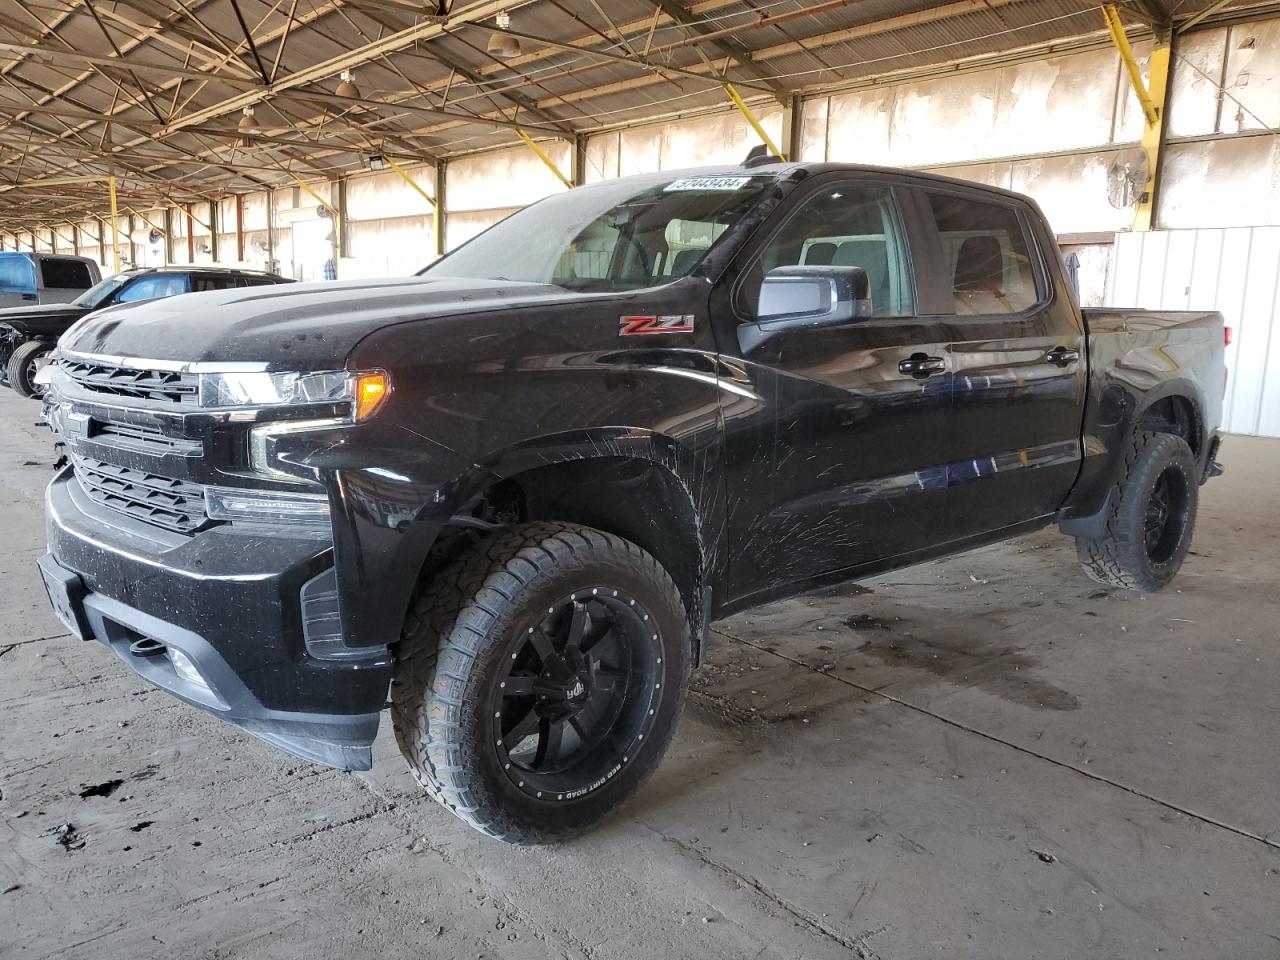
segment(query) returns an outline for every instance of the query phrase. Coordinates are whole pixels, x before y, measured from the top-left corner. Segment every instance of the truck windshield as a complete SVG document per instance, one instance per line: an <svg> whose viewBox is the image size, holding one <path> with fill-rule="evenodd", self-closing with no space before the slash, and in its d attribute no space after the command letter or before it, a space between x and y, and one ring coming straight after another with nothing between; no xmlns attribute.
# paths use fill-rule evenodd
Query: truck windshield
<svg viewBox="0 0 1280 960"><path fill-rule="evenodd" d="M520 281L555 285L574 291L628 290L664 284L689 274L727 229L760 199L773 176L712 176L621 181L572 190L524 208L420 272L422 276Z"/></svg>
<svg viewBox="0 0 1280 960"><path fill-rule="evenodd" d="M72 301L73 305L81 307L95 308L103 303L128 280L128 275L121 274L104 279L81 294Z"/></svg>

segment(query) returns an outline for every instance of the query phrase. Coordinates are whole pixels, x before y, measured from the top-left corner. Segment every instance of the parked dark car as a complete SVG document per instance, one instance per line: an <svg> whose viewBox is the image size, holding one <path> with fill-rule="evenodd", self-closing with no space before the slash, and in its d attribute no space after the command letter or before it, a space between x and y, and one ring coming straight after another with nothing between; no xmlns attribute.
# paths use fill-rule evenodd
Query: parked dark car
<svg viewBox="0 0 1280 960"><path fill-rule="evenodd" d="M743 167L637 176L575 189L520 211L410 279L314 284L150 303L91 318L62 340L45 407L71 458L47 489L49 554L39 561L55 610L75 635L104 642L144 678L302 758L347 769L366 769L388 690L397 742L424 789L472 826L510 842L555 841L593 824L638 787L664 754L713 621L758 604L1017 536L1055 522L1075 538L1086 573L1106 584L1154 592L1172 579L1190 545L1200 483L1215 473L1222 413L1224 324L1218 313L1078 309L1045 218L1027 197L955 180L871 167L747 162Z"/></svg>
<svg viewBox="0 0 1280 960"><path fill-rule="evenodd" d="M69 302L0 309L0 383L5 383L21 396L32 397L40 392L34 378L60 336L78 320L93 311L116 305L169 297L190 292L233 289L294 282L277 275L255 271L216 267L176 266L127 270L99 282Z"/></svg>
<svg viewBox="0 0 1280 960"><path fill-rule="evenodd" d="M73 255L17 251L0 251L0 308L69 302L97 283L101 276L98 264L90 258Z"/></svg>

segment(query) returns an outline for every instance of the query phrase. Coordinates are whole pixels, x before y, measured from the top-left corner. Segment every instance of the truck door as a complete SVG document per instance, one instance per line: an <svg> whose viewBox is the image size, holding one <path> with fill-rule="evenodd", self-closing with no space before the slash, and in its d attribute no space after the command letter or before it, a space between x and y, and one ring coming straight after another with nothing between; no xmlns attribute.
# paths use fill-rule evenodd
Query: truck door
<svg viewBox="0 0 1280 960"><path fill-rule="evenodd" d="M940 457L947 425L948 380L944 362L945 327L917 316L914 284L900 191L893 180L834 173L813 179L745 248L717 285L712 302L723 359L726 489L730 591L734 600L785 594L795 586L914 551L929 542L945 496L945 462ZM873 314L829 326L796 326L755 337L760 291L765 275L776 268L803 265L862 266L870 280Z"/></svg>
<svg viewBox="0 0 1280 960"><path fill-rule="evenodd" d="M933 299L949 307L949 341L946 354L954 377L952 420L946 441L948 495L939 534L951 539L971 536L1050 514L1061 504L1073 483L1081 461L1080 434L1086 383L1084 330L1072 297L1063 288L1062 270L1048 259L1057 252L1044 232L1043 217L1029 204L989 192L948 187L922 190L925 236L914 240L924 252L917 282L930 286Z"/></svg>

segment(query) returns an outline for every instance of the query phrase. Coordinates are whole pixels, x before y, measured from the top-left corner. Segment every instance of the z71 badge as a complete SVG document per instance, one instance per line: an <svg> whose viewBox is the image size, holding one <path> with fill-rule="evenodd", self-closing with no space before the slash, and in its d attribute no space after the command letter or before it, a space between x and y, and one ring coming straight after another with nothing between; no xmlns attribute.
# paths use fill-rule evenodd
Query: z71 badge
<svg viewBox="0 0 1280 960"><path fill-rule="evenodd" d="M694 315L625 315L620 318L619 336L682 333L694 333Z"/></svg>

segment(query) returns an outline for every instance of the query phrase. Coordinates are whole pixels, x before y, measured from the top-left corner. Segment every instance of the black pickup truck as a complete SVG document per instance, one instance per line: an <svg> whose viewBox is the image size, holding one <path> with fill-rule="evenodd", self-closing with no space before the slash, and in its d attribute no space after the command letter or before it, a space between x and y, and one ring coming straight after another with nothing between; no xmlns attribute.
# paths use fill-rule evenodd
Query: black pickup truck
<svg viewBox="0 0 1280 960"><path fill-rule="evenodd" d="M49 553L39 561L56 612L77 636L103 641L144 678L298 756L347 769L366 769L389 688L395 737L426 791L473 826L513 843L557 840L598 821L654 770L671 737L711 622L757 604L1009 538L1055 522L1076 540L1086 573L1105 583L1153 592L1170 582L1189 548L1200 484L1216 472L1224 379L1224 324L1219 314L1079 310L1045 219L1026 197L948 179L867 167L749 162L739 167L637 176L579 188L527 207L411 278L207 293L111 310L65 335L48 373L47 412L70 457L47 491Z"/></svg>

